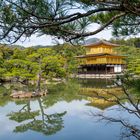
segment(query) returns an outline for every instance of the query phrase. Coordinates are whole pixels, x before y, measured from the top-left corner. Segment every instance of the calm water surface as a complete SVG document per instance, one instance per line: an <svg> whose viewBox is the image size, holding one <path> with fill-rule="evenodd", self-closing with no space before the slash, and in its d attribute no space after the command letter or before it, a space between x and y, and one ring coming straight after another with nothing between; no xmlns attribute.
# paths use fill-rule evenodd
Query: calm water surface
<svg viewBox="0 0 140 140"><path fill-rule="evenodd" d="M41 98L37 98L33 100L17 100L5 99L4 101L0 100L0 140L47 140L90 140L119 140L122 136L123 132L127 133L120 123L108 123L105 121L98 120L100 119L92 114L101 112L107 115L118 117L121 116L133 123L139 123L139 119L137 119L132 113L132 115L123 110L117 110L118 106L116 105L107 107L103 111L94 106L89 106L90 102L87 97L80 95L78 91L78 94L76 88L73 83L72 85L64 86L64 90L62 89L51 91L49 95L46 97ZM131 137L130 139L132 140L135 138Z"/></svg>

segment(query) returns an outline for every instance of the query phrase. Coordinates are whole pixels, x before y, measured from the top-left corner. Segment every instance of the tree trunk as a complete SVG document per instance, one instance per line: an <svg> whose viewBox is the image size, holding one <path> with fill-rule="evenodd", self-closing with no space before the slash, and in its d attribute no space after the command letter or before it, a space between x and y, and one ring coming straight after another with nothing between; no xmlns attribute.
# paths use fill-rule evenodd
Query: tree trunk
<svg viewBox="0 0 140 140"><path fill-rule="evenodd" d="M37 95L41 90L41 72L39 72L37 76L36 91Z"/></svg>
<svg viewBox="0 0 140 140"><path fill-rule="evenodd" d="M41 67L41 60L39 58L39 71L37 75L37 79L36 88L36 94L40 94L39 93L41 90L41 72L42 74Z"/></svg>

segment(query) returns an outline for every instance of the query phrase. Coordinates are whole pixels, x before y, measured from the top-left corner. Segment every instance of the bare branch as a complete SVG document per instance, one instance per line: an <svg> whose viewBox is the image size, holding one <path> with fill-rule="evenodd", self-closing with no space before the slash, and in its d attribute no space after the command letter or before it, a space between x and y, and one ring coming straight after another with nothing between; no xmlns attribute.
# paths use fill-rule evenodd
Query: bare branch
<svg viewBox="0 0 140 140"><path fill-rule="evenodd" d="M70 32L68 33L70 34L75 35L77 35L69 40L71 40L76 39L80 37L85 37L97 34L98 33L103 30L108 26L115 20L127 14L125 13L121 13L117 15L116 15L112 18L105 24L98 29L92 32L85 33L81 34ZM67 30L67 32L68 32L68 31Z"/></svg>

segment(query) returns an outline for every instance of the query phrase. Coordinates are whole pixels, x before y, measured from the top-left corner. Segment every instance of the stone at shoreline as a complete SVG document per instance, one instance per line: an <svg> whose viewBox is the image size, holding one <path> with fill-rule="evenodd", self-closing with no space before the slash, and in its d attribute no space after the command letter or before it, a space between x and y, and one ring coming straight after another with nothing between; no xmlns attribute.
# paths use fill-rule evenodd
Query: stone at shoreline
<svg viewBox="0 0 140 140"><path fill-rule="evenodd" d="M36 97L45 96L48 94L45 92L40 92L36 94L35 94L32 92L18 91L13 90L11 95L10 96L10 97L15 98L31 98Z"/></svg>

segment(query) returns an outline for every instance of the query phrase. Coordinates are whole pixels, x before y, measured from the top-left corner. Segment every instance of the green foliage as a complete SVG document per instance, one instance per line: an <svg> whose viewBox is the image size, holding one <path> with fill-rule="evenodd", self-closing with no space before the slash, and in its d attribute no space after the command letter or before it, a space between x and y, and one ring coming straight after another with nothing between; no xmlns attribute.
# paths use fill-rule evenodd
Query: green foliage
<svg viewBox="0 0 140 140"><path fill-rule="evenodd" d="M80 95L79 96L80 88L79 83L75 80L74 79L70 79L65 83L61 83L54 85L55 84L48 85L48 90L50 94L48 94L48 96L43 98L44 104L47 107L49 107L55 104L60 101L63 101L70 102L74 100L82 100L84 97Z"/></svg>
<svg viewBox="0 0 140 140"><path fill-rule="evenodd" d="M84 52L83 48L79 46L75 47L68 44L63 44L65 45L61 45L50 48L23 48L25 49L3 46L0 47L0 79L3 80L8 80L6 79L23 82L24 81L28 82L39 79L38 78L38 74L40 75L41 79L46 80L44 79L60 78L64 78L75 72L76 72L79 62L74 57Z"/></svg>
<svg viewBox="0 0 140 140"><path fill-rule="evenodd" d="M136 38L122 39L113 39L113 38L109 40L114 43L119 44L122 46L129 46L132 47L130 46L135 47L140 47L139 43L140 45L140 38L136 37L138 38L134 37Z"/></svg>
<svg viewBox="0 0 140 140"><path fill-rule="evenodd" d="M139 75L140 75L140 48L137 48L133 46L123 46L116 49L119 51L120 51L120 53L126 56L125 59L127 66L127 70L129 73L133 73Z"/></svg>
<svg viewBox="0 0 140 140"><path fill-rule="evenodd" d="M58 131L60 131L63 127L63 122L62 117L67 113L65 112L61 113L57 113L49 115L45 115L44 113L45 120L36 120L36 119L26 124L21 125L16 127L14 131L14 132L18 133L19 132L24 132L28 130L31 130L36 131L42 133L46 135L51 135L57 132ZM48 120L46 119L49 118Z"/></svg>
<svg viewBox="0 0 140 140"><path fill-rule="evenodd" d="M7 60L5 63L6 66L7 64L7 70L8 70L6 74L4 74L8 77L12 77L10 78L15 77L23 79L21 80L28 79L34 79L35 77L36 71L37 73L37 68L36 64L31 62L27 60L17 59L9 59L11 60Z"/></svg>
<svg viewBox="0 0 140 140"><path fill-rule="evenodd" d="M126 16L125 18L120 18L120 19L115 21L113 25L113 35L118 36L116 37L122 36L137 35L140 31L140 29L138 25L135 25L135 23L137 23L139 19L139 18L132 15L128 15L130 16ZM129 25L130 23L131 25L131 26Z"/></svg>
<svg viewBox="0 0 140 140"><path fill-rule="evenodd" d="M76 39L82 39L87 36L94 35L101 31L107 27L112 27L113 31L113 35L118 36L124 36L133 35L139 34L140 30L139 25L139 10L140 6L139 4L139 0L125 0L127 1L119 0L114 0L116 1L110 0L34 0L36 1L28 0L0 0L0 27L1 25L0 39L6 41L11 42L15 42L22 37L29 37L37 32L40 36L45 34L50 35L59 39L61 38L67 41L70 41ZM93 23L97 23L101 25L100 31L98 28L94 33L94 30L87 32L86 26ZM103 27L102 29L102 25L106 25Z"/></svg>
<svg viewBox="0 0 140 140"><path fill-rule="evenodd" d="M19 111L15 112L13 112L7 115L11 121L12 120L13 120L21 124L17 125L13 131L16 133L23 132L30 130L31 130L42 133L46 135L50 135L55 133L63 128L63 117L67 112L65 111L61 113L46 114L44 110L43 102L42 102L41 98L38 98L36 103L38 103L38 109L40 110L34 110L32 109L30 100L22 106L22 107Z"/></svg>
<svg viewBox="0 0 140 140"><path fill-rule="evenodd" d="M135 99L137 100L138 99L139 101L140 93L140 78L139 77L135 77L128 72L129 73L126 73L122 76L118 76L116 82L117 80L120 81L121 85L119 86L125 88L126 92L131 93L129 94L134 94L135 96L133 97L139 97Z"/></svg>
<svg viewBox="0 0 140 140"><path fill-rule="evenodd" d="M0 94L0 106L6 106L4 105L8 104L11 99L9 96L1 96Z"/></svg>
<svg viewBox="0 0 140 140"><path fill-rule="evenodd" d="M32 119L37 116L39 115L39 111L35 111L31 112L25 111L27 112L13 112L7 115L11 121L12 120L13 120L17 122L21 122L27 120Z"/></svg>
<svg viewBox="0 0 140 140"><path fill-rule="evenodd" d="M77 70L78 65L79 67L79 62L77 58L74 57L80 55L81 55L85 53L85 48L84 48L81 46L73 46L69 44L62 44L64 45L55 46L54 49L57 53L61 55L65 58L65 63L66 61L65 65L65 69L66 67L67 74L75 73Z"/></svg>
<svg viewBox="0 0 140 140"><path fill-rule="evenodd" d="M134 1L128 0L126 6L127 4L126 8L125 5L123 8L129 9L130 13L126 14L123 16L114 20L113 21L113 22L108 25L112 28L112 35L116 37L124 36L135 35L139 34L140 30L139 23L139 16L137 12L135 11L133 14L133 9L130 8L139 7L139 0ZM89 20L92 22L96 23L100 25L105 25L109 21L114 18L115 18L115 16L120 14L124 10L117 11L117 10L115 11L107 11L99 12L93 15L89 16ZM98 8L101 7L103 8L107 6L108 5L107 2L104 2L104 4L101 4L104 1L100 1L100 5L99 3L98 6ZM122 7L125 2L123 3L123 1L116 0L114 3L114 4L121 3L122 1ZM113 2L109 2L112 3L113 5Z"/></svg>

